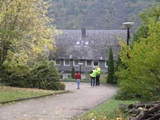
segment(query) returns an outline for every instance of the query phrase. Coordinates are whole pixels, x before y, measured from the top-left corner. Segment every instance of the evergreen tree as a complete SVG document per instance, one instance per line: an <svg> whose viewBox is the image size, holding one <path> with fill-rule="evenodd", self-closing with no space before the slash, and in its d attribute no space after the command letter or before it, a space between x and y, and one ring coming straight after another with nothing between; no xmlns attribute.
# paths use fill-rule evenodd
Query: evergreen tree
<svg viewBox="0 0 160 120"><path fill-rule="evenodd" d="M74 65L73 67L72 65L72 71L71 76L74 80L75 72Z"/></svg>
<svg viewBox="0 0 160 120"><path fill-rule="evenodd" d="M106 80L106 84L107 83L113 84L114 82L114 63L113 56L112 47L110 47L109 57L108 64L108 75Z"/></svg>

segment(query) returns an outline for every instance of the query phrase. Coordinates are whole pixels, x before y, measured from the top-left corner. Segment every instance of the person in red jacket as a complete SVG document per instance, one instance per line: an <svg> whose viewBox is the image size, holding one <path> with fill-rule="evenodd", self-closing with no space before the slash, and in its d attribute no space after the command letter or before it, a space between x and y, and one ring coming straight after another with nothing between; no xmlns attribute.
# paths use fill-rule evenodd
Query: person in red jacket
<svg viewBox="0 0 160 120"><path fill-rule="evenodd" d="M80 85L81 75L77 70L75 76L75 77L77 85L77 89L80 89Z"/></svg>

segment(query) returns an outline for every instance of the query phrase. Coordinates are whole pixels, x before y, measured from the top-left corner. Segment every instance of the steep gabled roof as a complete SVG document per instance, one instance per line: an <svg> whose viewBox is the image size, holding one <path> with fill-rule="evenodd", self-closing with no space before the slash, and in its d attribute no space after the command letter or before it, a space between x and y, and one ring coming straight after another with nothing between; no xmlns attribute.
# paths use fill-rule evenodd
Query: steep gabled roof
<svg viewBox="0 0 160 120"><path fill-rule="evenodd" d="M62 34L59 35L55 37L57 49L57 51L54 58L57 59L76 59L95 60L108 60L109 53L110 47L112 47L113 53L114 58L117 58L117 54L120 48L119 42L119 38L122 39L126 39L126 30L86 30L85 32L80 30L62 30ZM82 34L86 33L85 34L85 35Z"/></svg>

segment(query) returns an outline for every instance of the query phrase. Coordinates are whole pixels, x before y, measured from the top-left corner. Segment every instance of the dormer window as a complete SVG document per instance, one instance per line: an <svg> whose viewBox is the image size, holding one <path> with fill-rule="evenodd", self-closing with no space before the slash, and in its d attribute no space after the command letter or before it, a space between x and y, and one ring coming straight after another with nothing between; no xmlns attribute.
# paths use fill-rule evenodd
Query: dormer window
<svg viewBox="0 0 160 120"><path fill-rule="evenodd" d="M85 45L88 46L89 42L87 41L86 40Z"/></svg>
<svg viewBox="0 0 160 120"><path fill-rule="evenodd" d="M80 45L80 41L78 41L77 40L76 45Z"/></svg>

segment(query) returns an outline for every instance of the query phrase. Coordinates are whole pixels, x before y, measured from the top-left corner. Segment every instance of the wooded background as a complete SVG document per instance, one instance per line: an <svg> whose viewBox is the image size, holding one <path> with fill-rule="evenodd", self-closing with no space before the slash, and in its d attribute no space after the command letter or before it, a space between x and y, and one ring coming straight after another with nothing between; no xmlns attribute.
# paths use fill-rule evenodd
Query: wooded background
<svg viewBox="0 0 160 120"><path fill-rule="evenodd" d="M153 4L157 4L158 0L45 0L50 2L51 6L49 10L49 16L55 17L54 18L54 23L57 27L59 29L82 29L82 27L93 30L96 29L98 30L103 29L123 29L122 23L128 21L135 22L134 26L131 28L135 30L140 24L140 21L138 16L139 12L141 12L146 9L147 9L153 5Z"/></svg>

